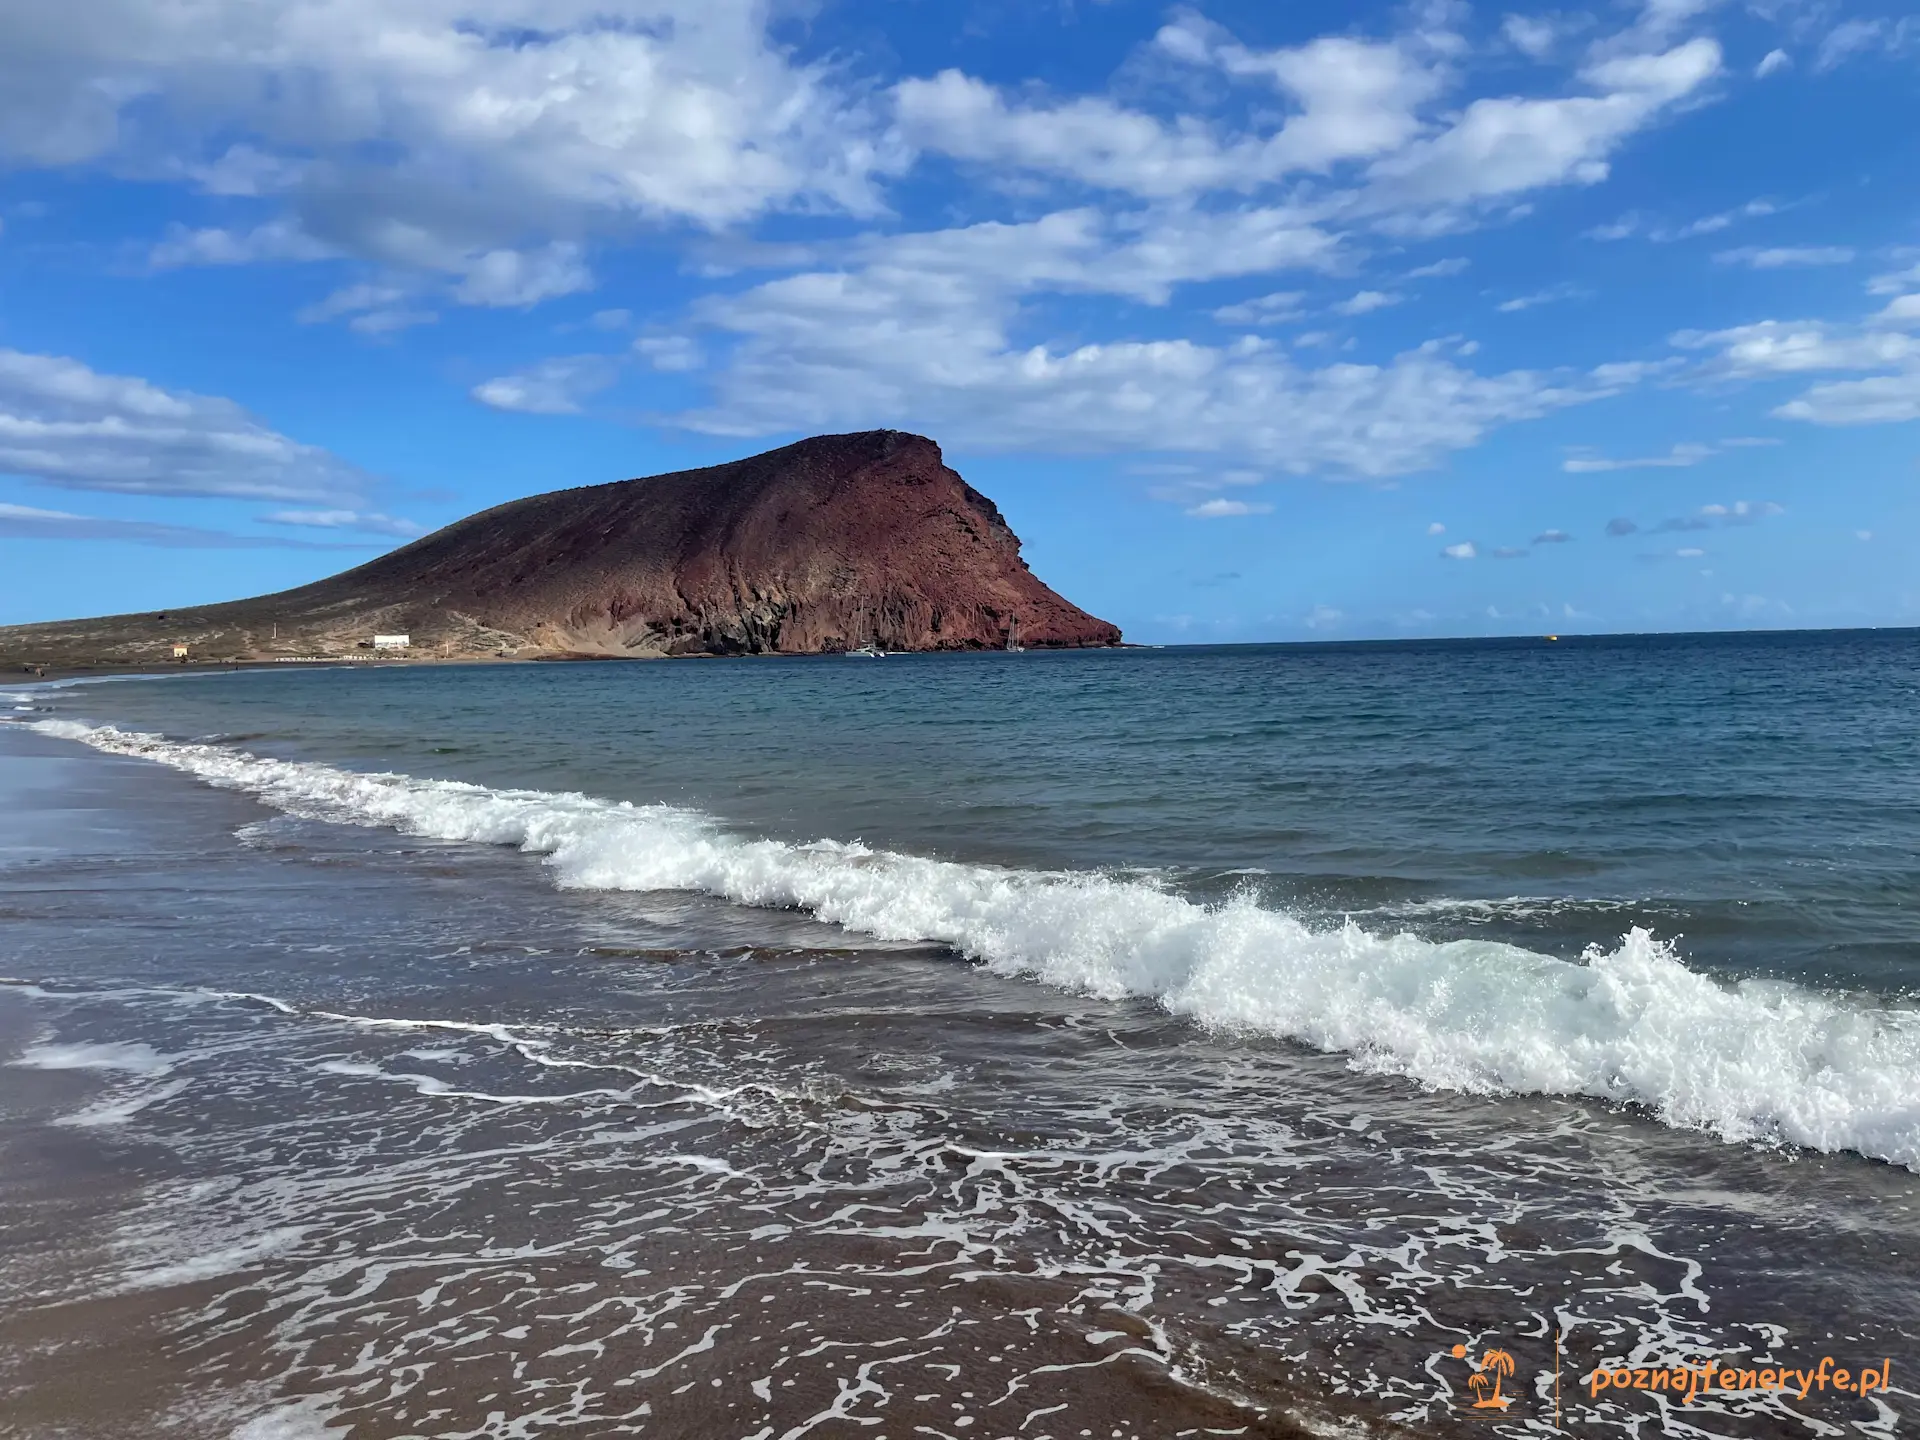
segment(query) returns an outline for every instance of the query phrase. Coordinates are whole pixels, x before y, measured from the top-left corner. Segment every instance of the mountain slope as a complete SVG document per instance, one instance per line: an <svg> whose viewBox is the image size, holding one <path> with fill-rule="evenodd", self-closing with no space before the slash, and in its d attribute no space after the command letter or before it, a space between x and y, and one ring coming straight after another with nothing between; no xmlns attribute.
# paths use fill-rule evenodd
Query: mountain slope
<svg viewBox="0 0 1920 1440"><path fill-rule="evenodd" d="M895 650L1001 648L1013 627L1029 647L1118 644L1120 631L1066 601L1033 576L998 508L943 463L937 444L916 434L876 431L817 437L730 464L537 495L480 512L346 573L278 594L182 611L0 629L0 656L10 663L139 663L166 658L174 642L188 643L196 660L358 652L374 633L409 633L416 650L451 658L488 655L657 655L832 652L875 642Z"/></svg>

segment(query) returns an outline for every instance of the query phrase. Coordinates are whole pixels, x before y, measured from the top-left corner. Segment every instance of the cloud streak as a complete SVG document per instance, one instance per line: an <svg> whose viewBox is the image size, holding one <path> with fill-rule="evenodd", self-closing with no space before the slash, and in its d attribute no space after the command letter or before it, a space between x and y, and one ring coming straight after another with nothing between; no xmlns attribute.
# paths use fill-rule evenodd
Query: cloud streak
<svg viewBox="0 0 1920 1440"><path fill-rule="evenodd" d="M141 378L99 373L76 359L0 349L0 471L62 488L153 495L337 502L363 496L372 485L370 477L319 447L303 444L276 432L230 400L162 389Z"/></svg>

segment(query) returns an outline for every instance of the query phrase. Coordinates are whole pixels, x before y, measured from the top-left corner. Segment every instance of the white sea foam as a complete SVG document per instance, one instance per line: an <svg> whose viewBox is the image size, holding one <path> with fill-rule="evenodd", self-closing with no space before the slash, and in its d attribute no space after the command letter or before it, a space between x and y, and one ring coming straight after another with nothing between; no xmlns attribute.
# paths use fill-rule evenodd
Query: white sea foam
<svg viewBox="0 0 1920 1440"><path fill-rule="evenodd" d="M831 841L802 845L736 837L688 810L338 769L255 757L239 751L47 719L32 728L120 754L145 756L304 817L387 827L439 839L510 845L545 856L563 887L700 891L752 906L793 907L878 939L941 941L996 970L1108 997L1144 996L1211 1026L1281 1035L1347 1056L1354 1067L1466 1092L1577 1094L1642 1105L1671 1125L1709 1129L1730 1140L1781 1140L1824 1151L1851 1150L1920 1170L1920 1014L1771 982L1727 986L1687 968L1665 944L1637 927L1614 949L1571 963L1506 944L1373 934L1355 925L1319 930L1246 899L1207 908L1135 878L1019 871L944 862Z"/></svg>
<svg viewBox="0 0 1920 1440"><path fill-rule="evenodd" d="M85 1069L126 1072L150 1078L166 1075L171 1067L169 1060L159 1054L150 1045L135 1043L69 1044L45 1043L30 1046L12 1063L21 1067L51 1070Z"/></svg>

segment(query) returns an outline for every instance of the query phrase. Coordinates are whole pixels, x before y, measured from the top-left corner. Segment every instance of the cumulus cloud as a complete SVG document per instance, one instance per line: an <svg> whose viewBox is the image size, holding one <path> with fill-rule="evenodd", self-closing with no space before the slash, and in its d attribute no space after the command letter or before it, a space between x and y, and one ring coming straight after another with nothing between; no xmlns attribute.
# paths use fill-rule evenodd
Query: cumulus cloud
<svg viewBox="0 0 1920 1440"><path fill-rule="evenodd" d="M1758 379L1832 371L1881 371L1865 378L1820 382L1772 411L1778 417L1831 426L1898 423L1920 418L1920 337L1911 332L1920 326L1920 293L1896 294L1917 279L1915 271L1873 277L1867 287L1870 294L1894 296L1882 309L1862 323L1767 320L1717 331L1679 331L1669 342L1682 349L1709 353L1699 372L1704 379Z"/></svg>
<svg viewBox="0 0 1920 1440"><path fill-rule="evenodd" d="M1819 321L1765 321L1714 331L1680 331L1670 337L1670 343L1684 350L1716 352L1709 363L1709 372L1717 377L1754 378L1828 370L1871 369L1907 362L1920 356L1920 340L1897 332L1865 330Z"/></svg>
<svg viewBox="0 0 1920 1440"><path fill-rule="evenodd" d="M339 502L364 494L371 484L368 476L325 451L277 433L230 400L164 389L137 377L103 374L67 357L0 350L0 471L65 488L154 495L235 497L272 500Z"/></svg>
<svg viewBox="0 0 1920 1440"><path fill-rule="evenodd" d="M574 243L556 242L535 250L494 249L462 259L459 266L463 276L454 293L465 304L502 308L530 306L546 299L590 289L593 280L583 261L581 247Z"/></svg>
<svg viewBox="0 0 1920 1440"><path fill-rule="evenodd" d="M1567 532L1557 529L1549 529L1534 537L1533 545L1568 543L1574 538Z"/></svg>
<svg viewBox="0 0 1920 1440"><path fill-rule="evenodd" d="M1472 560L1478 557L1478 549L1472 541L1466 541L1444 547L1440 553L1445 558L1457 560Z"/></svg>
<svg viewBox="0 0 1920 1440"><path fill-rule="evenodd" d="M1451 277L1462 273L1469 268L1470 262L1466 257L1448 257L1413 269L1407 272L1407 279Z"/></svg>
<svg viewBox="0 0 1920 1440"><path fill-rule="evenodd" d="M1765 78L1789 67L1792 63L1791 57L1783 50L1777 48L1769 51L1755 67L1754 74L1756 78Z"/></svg>
<svg viewBox="0 0 1920 1440"><path fill-rule="evenodd" d="M1429 524L1426 533L1430 536L1438 536L1446 532L1446 527L1443 523L1435 521Z"/></svg>
<svg viewBox="0 0 1920 1440"><path fill-rule="evenodd" d="M1640 528L1636 522L1626 517L1616 517L1609 520L1605 528L1605 533L1610 537L1618 538L1636 533Z"/></svg>
<svg viewBox="0 0 1920 1440"><path fill-rule="evenodd" d="M1701 36L1660 53L1621 53L1585 66L1578 78L1587 93L1555 98L1488 97L1470 102L1451 125L1371 164L1369 204L1375 207L1453 207L1546 186L1598 183L1610 173L1610 155L1621 143L1707 83L1721 70L1721 52L1716 42Z"/></svg>
<svg viewBox="0 0 1920 1440"><path fill-rule="evenodd" d="M1101 97L1011 99L994 86L954 69L899 83L891 92L900 133L912 145L971 163L1034 172L1149 199L1170 199L1219 190L1248 192L1300 171L1313 171L1390 152L1420 133L1419 108L1442 90L1445 78L1433 58L1411 43L1325 36L1298 47L1256 51L1240 44L1223 29L1189 13L1164 26L1154 43L1165 57L1276 91L1292 111L1271 133L1232 133L1190 115L1161 119Z"/></svg>
<svg viewBox="0 0 1920 1440"><path fill-rule="evenodd" d="M1235 455L1294 473L1399 474L1433 465L1446 453L1475 444L1489 429L1612 393L1624 381L1611 377L1514 372L1482 376L1453 363L1439 342L1417 347L1381 364L1298 365L1285 351L1253 335L1219 346L1185 340L1128 340L1060 346L1014 338L1025 323L1018 292L1033 274L1061 274L1038 236L969 231L922 237L863 268L788 276L696 307L701 322L734 338L727 364L712 375L711 402L677 417L682 424L711 433L755 435L810 429L912 424L972 446L1062 452L1166 451ZM966 255L969 236L985 240L977 254Z"/></svg>
<svg viewBox="0 0 1920 1440"><path fill-rule="evenodd" d="M1920 419L1920 369L1911 369L1899 374L1814 385L1799 397L1778 407L1773 413L1785 418L1832 426L1897 423Z"/></svg>
<svg viewBox="0 0 1920 1440"><path fill-rule="evenodd" d="M219 0L159 7L142 0L94 0L83 23L59 7L15 8L0 55L0 154L30 165L112 164L124 171L211 173L238 129L249 135L254 168L297 168L291 201L305 230L323 243L388 261L412 239L487 251L531 227L563 236L593 216L644 217L722 226L789 205L876 212L874 175L886 166L878 124L819 67L798 65L767 34L768 9L756 0L496 0L476 9L435 0L317 0L300 6Z"/></svg>
<svg viewBox="0 0 1920 1440"><path fill-rule="evenodd" d="M520 372L487 380L473 387L471 396L492 409L536 415L566 415L579 413L586 399L611 385L618 376L614 362L602 355L584 355L549 359Z"/></svg>

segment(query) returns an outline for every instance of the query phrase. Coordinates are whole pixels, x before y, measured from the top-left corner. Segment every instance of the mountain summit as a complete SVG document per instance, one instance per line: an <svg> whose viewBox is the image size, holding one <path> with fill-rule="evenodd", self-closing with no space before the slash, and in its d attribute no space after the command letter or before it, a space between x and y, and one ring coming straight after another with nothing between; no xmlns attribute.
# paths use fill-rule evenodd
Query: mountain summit
<svg viewBox="0 0 1920 1440"><path fill-rule="evenodd" d="M357 568L304 587L257 598L171 612L0 629L0 656L49 663L146 663L185 643L192 658L213 660L360 652L376 633L409 635L413 652L442 657L638 656L829 653L871 644L904 651L1003 648L1011 635L1030 648L1119 644L1120 630L1072 605L1032 575L999 509L946 465L933 440L894 430L813 438L728 464L535 495L472 515Z"/></svg>

